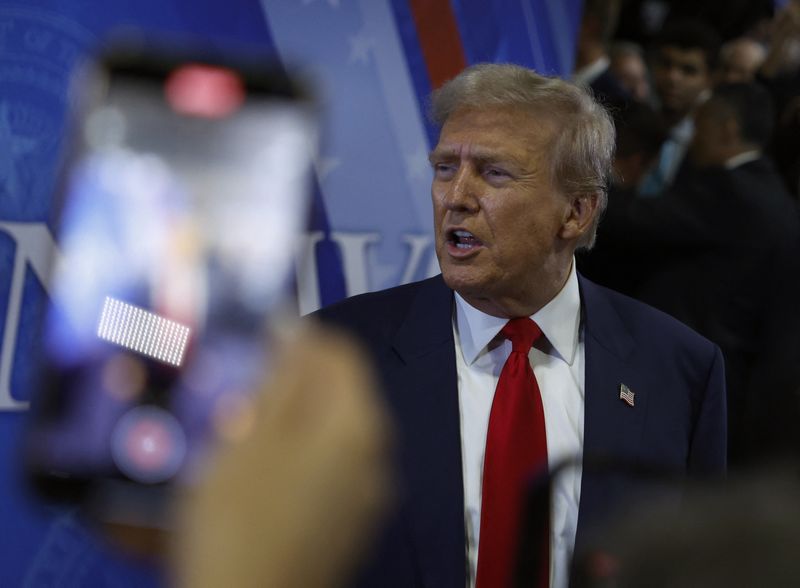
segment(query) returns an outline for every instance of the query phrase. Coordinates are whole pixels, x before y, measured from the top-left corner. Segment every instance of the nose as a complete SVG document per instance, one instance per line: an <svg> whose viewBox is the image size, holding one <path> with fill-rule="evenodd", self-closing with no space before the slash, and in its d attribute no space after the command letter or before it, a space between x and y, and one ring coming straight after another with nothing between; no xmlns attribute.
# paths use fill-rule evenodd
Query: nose
<svg viewBox="0 0 800 588"><path fill-rule="evenodd" d="M679 67L670 65L667 71L667 77L671 83L678 83L682 77L682 73Z"/></svg>
<svg viewBox="0 0 800 588"><path fill-rule="evenodd" d="M479 208L478 185L476 175L471 165L462 164L455 173L449 182L445 182L442 188L441 200L444 207L450 211L475 213Z"/></svg>

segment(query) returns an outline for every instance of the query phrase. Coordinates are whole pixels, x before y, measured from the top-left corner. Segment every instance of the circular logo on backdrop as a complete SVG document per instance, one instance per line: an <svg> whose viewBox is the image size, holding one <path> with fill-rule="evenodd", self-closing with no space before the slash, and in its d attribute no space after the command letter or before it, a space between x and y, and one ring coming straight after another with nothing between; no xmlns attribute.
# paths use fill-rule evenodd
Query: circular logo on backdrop
<svg viewBox="0 0 800 588"><path fill-rule="evenodd" d="M0 143L3 147L0 151L0 219L10 221L43 222L48 216L67 107L67 92L70 74L75 64L93 44L93 35L75 22L57 13L39 8L3 3L0 7Z"/></svg>

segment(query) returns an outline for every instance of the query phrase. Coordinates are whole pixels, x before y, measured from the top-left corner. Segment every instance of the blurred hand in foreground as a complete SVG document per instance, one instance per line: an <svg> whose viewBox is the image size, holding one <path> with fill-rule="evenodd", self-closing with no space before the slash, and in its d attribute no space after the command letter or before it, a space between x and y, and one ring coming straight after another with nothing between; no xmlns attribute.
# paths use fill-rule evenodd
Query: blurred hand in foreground
<svg viewBox="0 0 800 588"><path fill-rule="evenodd" d="M206 477L181 506L175 549L175 570L177 585L189 588L229 586L250 587L336 587L348 578L388 501L390 484L388 455L389 423L376 395L375 384L359 351L347 338L315 328L302 333L277 357L272 376L255 403L253 428L242 440L220 449Z"/></svg>

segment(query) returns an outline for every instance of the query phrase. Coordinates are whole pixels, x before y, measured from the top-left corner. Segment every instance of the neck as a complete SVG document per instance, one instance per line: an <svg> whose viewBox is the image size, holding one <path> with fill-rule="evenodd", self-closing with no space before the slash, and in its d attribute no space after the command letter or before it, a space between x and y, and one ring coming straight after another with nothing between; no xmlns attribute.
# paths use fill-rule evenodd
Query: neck
<svg viewBox="0 0 800 588"><path fill-rule="evenodd" d="M756 145L743 145L741 144L735 147L728 150L722 164L725 165L732 159L742 155L748 153L755 151L759 151L759 147Z"/></svg>

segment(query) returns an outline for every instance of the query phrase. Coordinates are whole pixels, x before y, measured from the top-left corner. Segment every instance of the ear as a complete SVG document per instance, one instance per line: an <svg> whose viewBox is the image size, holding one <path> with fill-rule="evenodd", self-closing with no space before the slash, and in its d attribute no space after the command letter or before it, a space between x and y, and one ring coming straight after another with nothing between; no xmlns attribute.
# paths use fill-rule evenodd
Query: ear
<svg viewBox="0 0 800 588"><path fill-rule="evenodd" d="M591 227L595 218L599 212L600 197L598 193L583 193L571 197L570 203L565 215L565 219L560 232L560 237L565 240L577 240L587 232Z"/></svg>

